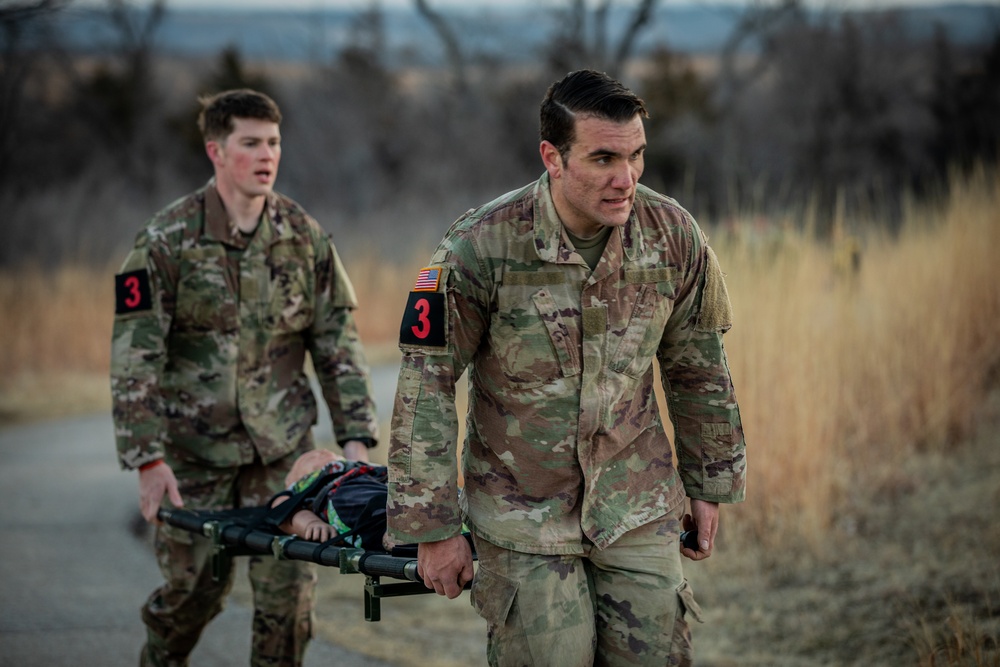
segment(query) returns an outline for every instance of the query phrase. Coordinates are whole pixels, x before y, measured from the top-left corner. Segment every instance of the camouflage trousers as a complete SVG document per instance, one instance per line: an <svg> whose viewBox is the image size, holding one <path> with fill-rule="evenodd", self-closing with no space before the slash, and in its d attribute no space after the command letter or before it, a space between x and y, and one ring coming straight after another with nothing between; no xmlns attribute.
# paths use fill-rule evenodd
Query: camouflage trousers
<svg viewBox="0 0 1000 667"><path fill-rule="evenodd" d="M147 627L147 641L140 659L142 667L180 667L189 665L188 657L208 622L222 611L226 598L232 587L232 578L221 582L212 581L211 540L171 526L162 525L156 531L155 552L166 583L152 593L142 609L142 618ZM248 569L254 600L251 664L255 667L273 666L296 667L301 665L312 630L316 569L312 563L277 560L268 555L248 557ZM262 505L284 486L285 476L300 452L296 452L269 466L263 466L260 462L234 469L211 469L170 462L178 479L181 494L187 509L221 509Z"/></svg>
<svg viewBox="0 0 1000 667"><path fill-rule="evenodd" d="M503 549L479 537L475 541L479 564L471 591L472 604L488 624L488 662L493 667L573 667L643 665L655 666L692 664L691 637L685 614L689 613L700 621L700 611L681 570L678 537L682 506L670 515L629 532L603 551L588 544L583 556L529 554Z"/></svg>

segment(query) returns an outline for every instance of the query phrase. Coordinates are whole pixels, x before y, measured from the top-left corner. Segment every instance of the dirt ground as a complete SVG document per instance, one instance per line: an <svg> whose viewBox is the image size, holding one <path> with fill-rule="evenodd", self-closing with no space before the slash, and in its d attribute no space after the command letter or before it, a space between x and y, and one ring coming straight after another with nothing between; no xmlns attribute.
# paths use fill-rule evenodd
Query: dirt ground
<svg viewBox="0 0 1000 667"><path fill-rule="evenodd" d="M741 666L1000 665L1000 422L1000 394L995 394L980 420L974 436L944 453L915 455L877 488L858 490L856 515L843 518L842 527L819 557L756 553L750 548L726 552L708 567L687 569L706 613L706 625L695 628L698 664L708 667Z"/></svg>

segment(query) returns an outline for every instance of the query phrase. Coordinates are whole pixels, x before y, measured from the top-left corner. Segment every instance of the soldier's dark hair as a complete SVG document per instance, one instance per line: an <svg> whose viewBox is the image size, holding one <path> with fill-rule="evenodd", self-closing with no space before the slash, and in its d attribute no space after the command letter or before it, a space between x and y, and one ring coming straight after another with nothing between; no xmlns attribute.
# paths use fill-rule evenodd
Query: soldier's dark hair
<svg viewBox="0 0 1000 667"><path fill-rule="evenodd" d="M575 121L578 116L595 116L602 119L622 123L631 121L635 116L649 117L644 101L621 83L605 73L592 70L579 70L570 73L549 87L540 107L540 139L554 145L565 161L575 137Z"/></svg>
<svg viewBox="0 0 1000 667"><path fill-rule="evenodd" d="M205 141L225 139L235 128L233 118L255 119L269 121L280 124L282 117L279 107L272 98L260 92L248 89L235 89L200 97L201 110L198 119L198 126Z"/></svg>

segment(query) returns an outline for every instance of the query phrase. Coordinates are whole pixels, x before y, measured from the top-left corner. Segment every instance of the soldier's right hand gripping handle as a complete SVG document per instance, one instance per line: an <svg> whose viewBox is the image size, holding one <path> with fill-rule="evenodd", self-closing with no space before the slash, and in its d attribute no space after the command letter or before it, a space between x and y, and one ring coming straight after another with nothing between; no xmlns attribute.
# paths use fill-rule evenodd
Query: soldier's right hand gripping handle
<svg viewBox="0 0 1000 667"><path fill-rule="evenodd" d="M685 531L680 534L680 538L681 546L695 551L699 551L698 534L697 530L691 530L689 531Z"/></svg>

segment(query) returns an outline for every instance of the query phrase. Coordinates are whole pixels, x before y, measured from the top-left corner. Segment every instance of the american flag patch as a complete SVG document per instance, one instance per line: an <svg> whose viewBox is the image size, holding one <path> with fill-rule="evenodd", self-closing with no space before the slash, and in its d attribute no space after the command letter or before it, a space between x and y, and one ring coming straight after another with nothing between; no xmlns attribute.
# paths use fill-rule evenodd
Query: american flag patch
<svg viewBox="0 0 1000 667"><path fill-rule="evenodd" d="M441 272L440 268L422 268L419 273L414 286L413 291L428 291L433 292L437 291Z"/></svg>

